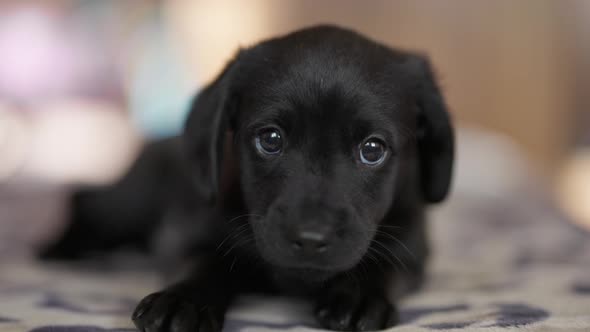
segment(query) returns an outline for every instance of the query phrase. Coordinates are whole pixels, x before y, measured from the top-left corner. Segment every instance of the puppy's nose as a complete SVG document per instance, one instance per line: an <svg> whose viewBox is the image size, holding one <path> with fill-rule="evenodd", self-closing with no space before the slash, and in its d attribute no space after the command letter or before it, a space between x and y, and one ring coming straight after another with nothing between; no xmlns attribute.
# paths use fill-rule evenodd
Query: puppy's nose
<svg viewBox="0 0 590 332"><path fill-rule="evenodd" d="M322 233L315 231L299 231L296 235L292 242L292 246L295 251L301 252L307 254L313 254L322 253L328 250L329 246L326 235Z"/></svg>

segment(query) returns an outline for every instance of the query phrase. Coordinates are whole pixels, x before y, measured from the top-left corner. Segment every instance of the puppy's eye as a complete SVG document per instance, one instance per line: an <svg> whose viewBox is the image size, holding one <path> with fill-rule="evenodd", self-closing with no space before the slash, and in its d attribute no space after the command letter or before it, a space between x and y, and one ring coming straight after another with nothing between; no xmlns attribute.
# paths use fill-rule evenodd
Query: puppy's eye
<svg viewBox="0 0 590 332"><path fill-rule="evenodd" d="M373 137L368 139L361 144L359 153L361 162L366 165L373 166L380 164L385 158L387 150L385 144L382 140Z"/></svg>
<svg viewBox="0 0 590 332"><path fill-rule="evenodd" d="M282 151L283 143L281 133L278 128L271 127L262 129L257 133L255 140L255 144L258 151L263 154L268 155L274 155L278 154Z"/></svg>

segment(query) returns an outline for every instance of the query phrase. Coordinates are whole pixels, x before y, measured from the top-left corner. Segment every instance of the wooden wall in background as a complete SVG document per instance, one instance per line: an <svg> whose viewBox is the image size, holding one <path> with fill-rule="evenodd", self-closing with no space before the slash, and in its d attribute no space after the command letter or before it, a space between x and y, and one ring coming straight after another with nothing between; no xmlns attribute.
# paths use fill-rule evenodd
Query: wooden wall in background
<svg viewBox="0 0 590 332"><path fill-rule="evenodd" d="M333 23L352 28L389 45L422 51L429 54L436 68L449 104L458 123L484 127L507 134L523 147L529 157L539 165L539 171L551 175L555 173L572 140L573 114L590 103L579 101L588 98L584 93L590 80L581 79L582 72L588 74L586 58L581 55L589 43L579 40L587 38L590 27L590 7L585 0L472 1L468 0L437 1L389 0L360 1L352 0L301 0L297 1L257 0L236 1L172 0L166 6L170 20L187 49L187 60L193 64L202 84L211 79L231 56L239 45L246 46L258 40L317 23Z"/></svg>
<svg viewBox="0 0 590 332"><path fill-rule="evenodd" d="M573 122L574 132L571 139L574 144L590 148L590 1L579 1L576 9L575 19L570 22L575 35L572 39L572 45L570 48L575 58L575 71L572 75L574 80L574 89L575 93L574 100L574 109L575 115L572 119Z"/></svg>

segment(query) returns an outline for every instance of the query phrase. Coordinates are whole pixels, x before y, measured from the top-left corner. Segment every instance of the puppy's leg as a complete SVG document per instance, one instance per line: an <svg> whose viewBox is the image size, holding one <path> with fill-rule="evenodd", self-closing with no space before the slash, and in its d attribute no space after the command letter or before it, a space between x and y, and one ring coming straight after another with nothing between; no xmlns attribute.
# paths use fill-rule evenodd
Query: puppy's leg
<svg viewBox="0 0 590 332"><path fill-rule="evenodd" d="M229 275L228 268L222 263L220 257L213 256L200 259L198 268L193 271L190 277L159 292L147 296L139 303L133 314L132 318L136 326L140 331L159 332L178 332L182 331L217 332L222 330L225 313L235 293L235 289Z"/></svg>
<svg viewBox="0 0 590 332"><path fill-rule="evenodd" d="M151 235L159 222L168 193L170 179L165 170L175 165L173 145L175 141L171 139L148 144L135 161L127 173L117 182L109 185L78 189L71 197L69 219L70 223L61 238L42 252L41 258L82 258L93 253L103 253L110 250L125 247L137 249L145 249Z"/></svg>
<svg viewBox="0 0 590 332"><path fill-rule="evenodd" d="M340 331L373 331L387 328L396 325L398 321L398 313L396 308L388 299L386 295L385 286L381 287L376 283L366 282L358 283L353 279L347 277L329 283L322 291L316 301L315 316L323 328Z"/></svg>
<svg viewBox="0 0 590 332"><path fill-rule="evenodd" d="M69 224L60 238L41 253L41 258L52 259L70 259L83 258L98 253L103 254L111 250L123 247L144 250L149 240L150 235L158 221L159 211L153 207L159 208L157 203L153 203L139 195L134 195L135 188L129 186L125 182L106 187L80 190L73 195L71 201ZM144 200L148 201L146 204L139 204Z"/></svg>

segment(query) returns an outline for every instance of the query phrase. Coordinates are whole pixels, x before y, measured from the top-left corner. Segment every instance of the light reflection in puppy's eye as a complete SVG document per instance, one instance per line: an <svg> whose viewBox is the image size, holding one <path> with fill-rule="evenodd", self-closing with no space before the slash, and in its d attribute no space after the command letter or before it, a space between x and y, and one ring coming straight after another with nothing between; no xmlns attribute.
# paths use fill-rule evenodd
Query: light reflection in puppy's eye
<svg viewBox="0 0 590 332"><path fill-rule="evenodd" d="M271 127L262 129L258 132L255 139L255 143L257 150L261 153L265 155L274 155L279 154L282 150L283 146L283 142L281 133L278 128Z"/></svg>

